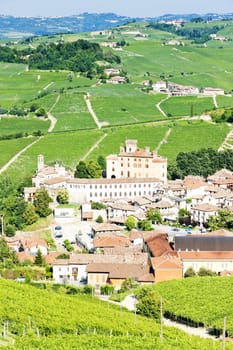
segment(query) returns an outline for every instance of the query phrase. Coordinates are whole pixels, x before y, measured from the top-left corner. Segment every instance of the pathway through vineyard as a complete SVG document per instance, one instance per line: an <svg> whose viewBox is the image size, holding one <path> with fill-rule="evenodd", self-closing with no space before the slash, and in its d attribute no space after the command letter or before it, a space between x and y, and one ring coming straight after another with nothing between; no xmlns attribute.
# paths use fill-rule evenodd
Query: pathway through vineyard
<svg viewBox="0 0 233 350"><path fill-rule="evenodd" d="M188 326L184 324L179 323L166 318L163 318L163 324L168 327L174 327L179 329L183 331L192 336L198 336L202 338L209 338L213 340L218 340L221 338L216 338L216 337L209 334L208 335L208 330L204 328L196 328ZM135 311L135 305L136 307L135 298L133 294L128 296L120 303L120 302L111 301L108 296L97 295L101 300L118 305L120 306L118 307L124 307L131 311Z"/></svg>

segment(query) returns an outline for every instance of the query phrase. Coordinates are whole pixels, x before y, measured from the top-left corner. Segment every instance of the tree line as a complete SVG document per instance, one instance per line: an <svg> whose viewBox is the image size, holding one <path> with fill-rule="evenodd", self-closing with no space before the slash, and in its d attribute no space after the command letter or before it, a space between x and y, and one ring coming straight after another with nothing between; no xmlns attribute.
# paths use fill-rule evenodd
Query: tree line
<svg viewBox="0 0 233 350"><path fill-rule="evenodd" d="M95 62L103 60L112 63L121 63L120 57L116 55L110 50L103 50L98 43L92 43L86 40L81 39L74 42L62 43L52 43L48 44L42 43L36 49L29 48L22 50L18 50L15 48L11 48L4 46L0 46L0 61L12 63L28 63L30 68L48 70L70 70L76 72L89 73L90 76L93 72L93 71L98 73L98 66Z"/></svg>
<svg viewBox="0 0 233 350"><path fill-rule="evenodd" d="M175 163L168 166L168 175L170 179L174 179L183 178L189 175L202 176L206 178L210 175L223 168L226 168L233 171L233 152L230 150L226 150L219 152L216 150L210 148L206 149L201 149L197 151L185 152L181 152L177 155Z"/></svg>
<svg viewBox="0 0 233 350"><path fill-rule="evenodd" d="M215 34L222 29L223 29L223 26L220 26L216 25L212 27L208 27L205 25L194 28L186 28L182 25L181 28L177 28L177 27L171 24L163 23L151 23L147 26L150 28L156 29L164 31L184 37L187 40L193 40L194 43L203 43L209 40L209 39L210 34Z"/></svg>

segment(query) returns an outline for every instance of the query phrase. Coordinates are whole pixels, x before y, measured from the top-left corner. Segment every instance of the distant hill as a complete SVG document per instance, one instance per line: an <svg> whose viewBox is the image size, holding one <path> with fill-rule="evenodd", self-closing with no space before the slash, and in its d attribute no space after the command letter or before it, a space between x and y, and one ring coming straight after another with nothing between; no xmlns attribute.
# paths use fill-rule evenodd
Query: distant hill
<svg viewBox="0 0 233 350"><path fill-rule="evenodd" d="M89 32L107 29L108 28L124 24L128 22L137 21L165 21L178 20L182 19L188 21L198 17L205 19L219 20L224 19L233 19L233 13L225 14L221 14L211 13L203 15L197 14L167 14L157 17L137 18L122 16L112 13L82 13L82 14L63 17L17 17L0 15L0 39L17 39L25 37L33 36L48 35L58 33L70 33Z"/></svg>

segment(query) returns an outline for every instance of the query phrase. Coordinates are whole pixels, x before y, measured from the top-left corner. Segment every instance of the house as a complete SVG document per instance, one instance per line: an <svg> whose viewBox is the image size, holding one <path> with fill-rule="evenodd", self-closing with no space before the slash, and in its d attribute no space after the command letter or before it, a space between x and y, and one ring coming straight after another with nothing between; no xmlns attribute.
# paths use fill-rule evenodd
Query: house
<svg viewBox="0 0 233 350"><path fill-rule="evenodd" d="M151 259L151 263L153 270L155 278L155 282L157 283L163 281L171 280L176 279L181 279L183 276L183 268L181 259L177 256L175 256L168 254L167 254L157 257L152 257Z"/></svg>
<svg viewBox="0 0 233 350"><path fill-rule="evenodd" d="M185 86L177 84L171 83L168 84L168 89L171 96L187 96L198 95L199 93L199 89L193 86Z"/></svg>
<svg viewBox="0 0 233 350"><path fill-rule="evenodd" d="M45 240L43 239L36 238L32 237L25 238L18 235L17 235L13 237L6 237L7 246L8 245L10 249L14 250L19 253L22 252L26 253L27 255L32 256L34 257L38 251L39 249L44 257L48 254L48 246Z"/></svg>
<svg viewBox="0 0 233 350"><path fill-rule="evenodd" d="M211 204L205 203L203 203L199 205L191 208L191 221L196 224L202 225L207 223L209 218L216 215L219 209L217 206Z"/></svg>
<svg viewBox="0 0 233 350"><path fill-rule="evenodd" d="M95 249L116 248L114 247L129 247L130 245L130 241L128 237L124 235L109 235L107 236L96 238L94 239L93 244Z"/></svg>
<svg viewBox="0 0 233 350"><path fill-rule="evenodd" d="M198 272L200 268L204 268L215 272L218 274L222 274L223 272L228 271L233 272L233 251L183 251L179 253L180 260L181 258L183 265L183 272L187 271L188 268L192 268L196 272Z"/></svg>
<svg viewBox="0 0 233 350"><path fill-rule="evenodd" d="M66 180L73 178L73 174L65 169L65 168L57 163L53 166L49 166L44 163L44 155L38 155L37 160L37 169L35 174L32 178L32 182L35 187L28 187L24 188L24 196L25 200L29 201L33 201L35 192L37 188L44 187L48 190L49 195L55 200L56 200L58 189L66 187Z"/></svg>
<svg viewBox="0 0 233 350"><path fill-rule="evenodd" d="M110 219L118 217L119 218L126 219L128 216L142 214L144 213L143 209L140 208L136 206L134 206L124 202L116 202L109 205L108 204L107 211L107 218Z"/></svg>
<svg viewBox="0 0 233 350"><path fill-rule="evenodd" d="M59 259L55 260L52 264L53 268L53 279L58 283L68 283L77 284L81 281L87 280L88 273L87 268L90 264L100 264L105 266L116 264L121 264L123 268L124 264L132 264L147 265L148 261L148 256L144 253L135 252L134 250L128 250L123 252L123 254L75 254L71 255L69 259Z"/></svg>
<svg viewBox="0 0 233 350"><path fill-rule="evenodd" d="M121 234L121 229L118 225L106 223L95 223L94 225L93 223L92 229L94 236L95 237L106 236L110 234L116 234L114 235Z"/></svg>
<svg viewBox="0 0 233 350"><path fill-rule="evenodd" d="M168 83L165 81L157 81L157 82L152 84L152 87L153 91L158 92L167 92L168 90Z"/></svg>
<svg viewBox="0 0 233 350"><path fill-rule="evenodd" d="M107 83L116 84L123 84L127 82L126 77L122 76L114 76L110 78L107 80Z"/></svg>
<svg viewBox="0 0 233 350"><path fill-rule="evenodd" d="M159 257L166 254L170 254L172 255L175 253L169 243L168 240L167 234L163 233L157 233L156 231L152 231L148 238L145 237L144 242L144 251L147 251L150 256L153 257Z"/></svg>
<svg viewBox="0 0 233 350"><path fill-rule="evenodd" d="M104 70L104 74L108 77L111 75L118 75L120 74L120 70L115 68L107 68L105 69Z"/></svg>
<svg viewBox="0 0 233 350"><path fill-rule="evenodd" d="M176 46L184 45L184 43L180 41L173 39L170 40L165 43L165 45Z"/></svg>
<svg viewBox="0 0 233 350"><path fill-rule="evenodd" d="M140 279L141 282L148 282L148 276L150 272L149 269L149 265L139 264L122 264L90 264L87 266L88 280L88 284L89 284L97 288L108 283L109 283L117 288L120 288L123 282L128 278L132 278L137 281Z"/></svg>
<svg viewBox="0 0 233 350"><path fill-rule="evenodd" d="M120 151L118 155L110 155L106 157L107 167L107 179L114 178L118 179L121 178L131 178L138 179L143 178L147 179L152 178L156 178L165 183L167 180L167 159L159 156L157 154L155 151L150 151L149 147L142 149L138 148L137 144L137 140L126 140L125 146L120 148ZM141 193L142 196L145 193Z"/></svg>
<svg viewBox="0 0 233 350"><path fill-rule="evenodd" d="M201 93L206 96L210 96L223 95L225 94L224 89L218 88L206 87L202 89L201 88Z"/></svg>
<svg viewBox="0 0 233 350"><path fill-rule="evenodd" d="M147 208L150 209L158 209L160 213L163 218L163 220L168 220L175 221L178 215L178 207L176 207L168 200L164 199L161 200L155 203L150 204Z"/></svg>
<svg viewBox="0 0 233 350"><path fill-rule="evenodd" d="M84 221L92 221L94 217L94 212L91 207L90 203L83 203L81 207L81 220Z"/></svg>

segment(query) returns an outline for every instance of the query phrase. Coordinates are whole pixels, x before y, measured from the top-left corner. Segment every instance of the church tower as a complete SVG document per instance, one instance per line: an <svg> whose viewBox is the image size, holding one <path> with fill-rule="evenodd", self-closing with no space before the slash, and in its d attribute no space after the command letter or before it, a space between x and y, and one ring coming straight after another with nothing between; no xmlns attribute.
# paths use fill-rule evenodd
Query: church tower
<svg viewBox="0 0 233 350"><path fill-rule="evenodd" d="M37 170L40 171L44 168L44 156L42 155L38 155L37 162Z"/></svg>

